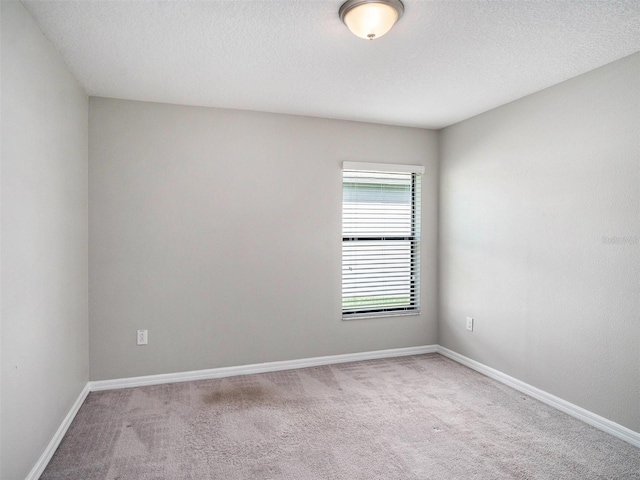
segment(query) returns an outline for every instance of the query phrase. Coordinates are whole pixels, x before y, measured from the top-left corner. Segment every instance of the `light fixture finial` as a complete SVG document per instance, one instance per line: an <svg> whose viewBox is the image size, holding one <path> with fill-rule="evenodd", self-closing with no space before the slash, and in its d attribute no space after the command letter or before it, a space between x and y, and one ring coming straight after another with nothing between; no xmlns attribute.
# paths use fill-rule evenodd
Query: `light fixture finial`
<svg viewBox="0 0 640 480"><path fill-rule="evenodd" d="M401 17L404 12L404 6L400 0L348 0L340 7L339 14L341 19L353 34L361 38L372 40L380 37L386 34Z"/></svg>

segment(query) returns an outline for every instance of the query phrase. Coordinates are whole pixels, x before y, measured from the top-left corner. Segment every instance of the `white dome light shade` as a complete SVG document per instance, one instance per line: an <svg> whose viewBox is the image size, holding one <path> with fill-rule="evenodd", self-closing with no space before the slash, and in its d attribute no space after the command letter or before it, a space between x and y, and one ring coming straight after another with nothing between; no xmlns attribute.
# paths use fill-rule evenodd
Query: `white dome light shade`
<svg viewBox="0 0 640 480"><path fill-rule="evenodd" d="M340 17L352 33L360 38L372 40L380 37L387 33L401 16L404 10L403 4L398 0L351 0L343 4L339 13Z"/></svg>

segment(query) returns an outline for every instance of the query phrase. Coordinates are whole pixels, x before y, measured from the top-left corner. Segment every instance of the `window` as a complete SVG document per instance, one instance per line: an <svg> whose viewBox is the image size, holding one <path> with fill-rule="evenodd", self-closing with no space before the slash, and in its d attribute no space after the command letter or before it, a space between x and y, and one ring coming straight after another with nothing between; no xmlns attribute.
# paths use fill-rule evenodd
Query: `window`
<svg viewBox="0 0 640 480"><path fill-rule="evenodd" d="M412 166L344 162L343 177L342 278L342 306L343 318L353 318L418 313L420 308L419 285L421 175L424 167Z"/></svg>

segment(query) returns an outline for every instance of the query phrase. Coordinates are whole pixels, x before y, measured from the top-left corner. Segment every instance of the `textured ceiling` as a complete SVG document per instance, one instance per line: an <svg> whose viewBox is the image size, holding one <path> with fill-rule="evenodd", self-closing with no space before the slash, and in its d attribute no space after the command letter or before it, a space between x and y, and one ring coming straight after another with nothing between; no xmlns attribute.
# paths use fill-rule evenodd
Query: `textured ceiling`
<svg viewBox="0 0 640 480"><path fill-rule="evenodd" d="M405 14L388 35L374 41L361 40L350 33L337 17L341 1L291 0L128 1L124 0L40 1L22 0L48 38L52 41L89 95L182 104L232 108L435 128L446 126L560 82L640 50L640 0L578 1L505 1L405 0Z"/></svg>

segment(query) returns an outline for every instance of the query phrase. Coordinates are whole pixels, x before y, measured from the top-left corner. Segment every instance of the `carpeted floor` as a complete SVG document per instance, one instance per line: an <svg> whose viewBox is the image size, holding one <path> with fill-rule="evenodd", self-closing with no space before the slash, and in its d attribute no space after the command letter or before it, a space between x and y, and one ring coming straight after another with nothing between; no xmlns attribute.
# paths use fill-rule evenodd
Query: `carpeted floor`
<svg viewBox="0 0 640 480"><path fill-rule="evenodd" d="M41 479L51 480L252 479L351 479L564 479L640 479L640 450L437 354L340 364L273 373L90 393Z"/></svg>

